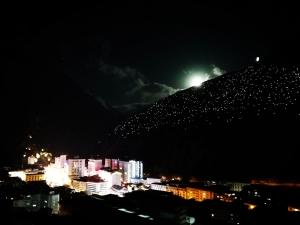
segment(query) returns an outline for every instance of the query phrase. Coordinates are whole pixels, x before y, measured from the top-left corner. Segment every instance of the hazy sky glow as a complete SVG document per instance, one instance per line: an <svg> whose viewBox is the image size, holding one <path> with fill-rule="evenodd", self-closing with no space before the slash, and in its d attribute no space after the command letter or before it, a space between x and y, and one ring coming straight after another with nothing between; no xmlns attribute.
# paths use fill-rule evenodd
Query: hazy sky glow
<svg viewBox="0 0 300 225"><path fill-rule="evenodd" d="M187 87L198 86L196 87L201 86L201 84L209 79L209 75L205 73L194 73L190 75L187 79L186 85Z"/></svg>

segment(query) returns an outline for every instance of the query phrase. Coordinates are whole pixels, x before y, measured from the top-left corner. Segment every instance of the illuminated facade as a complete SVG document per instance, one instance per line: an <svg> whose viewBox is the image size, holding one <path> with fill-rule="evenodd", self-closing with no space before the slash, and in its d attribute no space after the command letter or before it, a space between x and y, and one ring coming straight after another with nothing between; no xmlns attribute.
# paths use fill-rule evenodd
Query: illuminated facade
<svg viewBox="0 0 300 225"><path fill-rule="evenodd" d="M77 178L82 177L86 175L85 159L68 159L69 173L70 178Z"/></svg>
<svg viewBox="0 0 300 225"><path fill-rule="evenodd" d="M171 192L175 195L181 197L185 199L193 199L200 202L206 200L210 200L215 199L215 193L212 191L199 188L185 187L174 186L160 183L152 183L150 186L152 190L163 191L167 192Z"/></svg>
<svg viewBox="0 0 300 225"><path fill-rule="evenodd" d="M73 179L71 183L72 184L72 188L77 192L86 192L87 188L86 182L87 184L87 182L75 179Z"/></svg>
<svg viewBox="0 0 300 225"><path fill-rule="evenodd" d="M233 182L227 182L226 185L227 186L229 187L231 191L239 192L242 191L243 187L249 185L249 183Z"/></svg>
<svg viewBox="0 0 300 225"><path fill-rule="evenodd" d="M128 176L129 168L129 162L125 161L119 161L119 168L122 173L122 178L123 182L128 183L130 183L130 177Z"/></svg>
<svg viewBox="0 0 300 225"><path fill-rule="evenodd" d="M195 201L212 200L213 200L215 196L213 191L206 190L195 188L187 187L186 190L187 192L186 199L195 199Z"/></svg>
<svg viewBox="0 0 300 225"><path fill-rule="evenodd" d="M88 162L88 175L91 176L96 175L98 171L102 168L102 159L89 159Z"/></svg>
<svg viewBox="0 0 300 225"><path fill-rule="evenodd" d="M153 190L162 191L167 192L167 188L166 184L158 183L151 183L150 188Z"/></svg>
<svg viewBox="0 0 300 225"><path fill-rule="evenodd" d="M36 181L41 181L45 180L44 172L42 171L10 171L9 174L10 177L18 177L22 180L27 182Z"/></svg>
<svg viewBox="0 0 300 225"><path fill-rule="evenodd" d="M187 197L187 192L186 188L173 186L167 186L167 192L171 192L175 195L181 197L185 199L189 199Z"/></svg>
<svg viewBox="0 0 300 225"><path fill-rule="evenodd" d="M117 159L112 159L111 162L111 169L114 170L118 170L119 168L119 160Z"/></svg>
<svg viewBox="0 0 300 225"><path fill-rule="evenodd" d="M25 181L28 182L37 181L41 181L45 180L44 172L38 171L36 172L27 172L25 173L26 177Z"/></svg>
<svg viewBox="0 0 300 225"><path fill-rule="evenodd" d="M115 172L114 172L111 174L112 178L112 185L116 185L121 186L122 173L117 171Z"/></svg>
<svg viewBox="0 0 300 225"><path fill-rule="evenodd" d="M104 163L104 167L109 168L111 168L111 159L105 158Z"/></svg>
<svg viewBox="0 0 300 225"><path fill-rule="evenodd" d="M101 195L105 195L110 194L111 183L110 182L101 180L102 179L97 178L97 176L92 176L94 177L85 177L80 179L76 179L72 180L72 188L77 192L84 192L89 195L96 194Z"/></svg>
<svg viewBox="0 0 300 225"><path fill-rule="evenodd" d="M128 178L127 176L128 182L139 182L142 178L143 180L143 163L140 161L130 160L128 166Z"/></svg>

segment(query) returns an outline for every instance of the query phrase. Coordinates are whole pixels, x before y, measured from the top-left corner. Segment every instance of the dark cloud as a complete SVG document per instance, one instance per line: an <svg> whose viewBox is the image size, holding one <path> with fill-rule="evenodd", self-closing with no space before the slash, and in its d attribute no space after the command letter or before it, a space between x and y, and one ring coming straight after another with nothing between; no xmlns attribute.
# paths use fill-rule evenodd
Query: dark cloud
<svg viewBox="0 0 300 225"><path fill-rule="evenodd" d="M147 83L141 86L134 89L127 93L127 95L131 96L135 96L138 100L139 102L148 103L152 103L159 100L160 99L168 96L173 94L178 90L167 85L155 82L153 83Z"/></svg>
<svg viewBox="0 0 300 225"><path fill-rule="evenodd" d="M102 77L103 75L102 83L107 84L110 88L108 91L112 92L115 97L112 103L115 108L122 108L125 110L138 107L138 106L150 104L160 99L168 96L175 93L177 89L162 83L154 82L150 82L148 78L143 74L135 69L130 67L125 67L123 68L111 65L101 62L99 67Z"/></svg>
<svg viewBox="0 0 300 225"><path fill-rule="evenodd" d="M137 112L141 111L146 108L149 104L150 103L130 103L132 104L117 105L112 108L114 108L120 112L127 113L133 112Z"/></svg>

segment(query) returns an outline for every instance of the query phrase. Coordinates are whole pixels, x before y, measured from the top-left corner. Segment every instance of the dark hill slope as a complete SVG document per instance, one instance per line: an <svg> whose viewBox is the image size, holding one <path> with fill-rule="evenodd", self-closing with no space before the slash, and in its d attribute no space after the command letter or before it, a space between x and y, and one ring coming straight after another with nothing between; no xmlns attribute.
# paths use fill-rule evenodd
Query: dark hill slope
<svg viewBox="0 0 300 225"><path fill-rule="evenodd" d="M298 177L296 168L297 162L297 152L300 146L298 139L300 86L300 71L298 67L289 67L257 64L237 72L229 73L215 79L206 82L200 87L181 91L154 104L142 113L137 114L118 126L115 130L116 134L122 139L121 143L135 154L139 154L151 165L155 163L172 171L192 174L230 176L236 177L240 173L244 176L269 176Z"/></svg>

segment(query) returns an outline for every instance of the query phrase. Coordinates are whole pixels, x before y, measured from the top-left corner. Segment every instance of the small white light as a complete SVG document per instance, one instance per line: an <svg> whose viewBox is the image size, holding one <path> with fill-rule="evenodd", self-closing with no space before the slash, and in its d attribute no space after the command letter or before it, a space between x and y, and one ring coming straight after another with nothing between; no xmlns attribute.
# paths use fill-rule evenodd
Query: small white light
<svg viewBox="0 0 300 225"><path fill-rule="evenodd" d="M259 62L260 61L260 57L256 57L256 62Z"/></svg>

